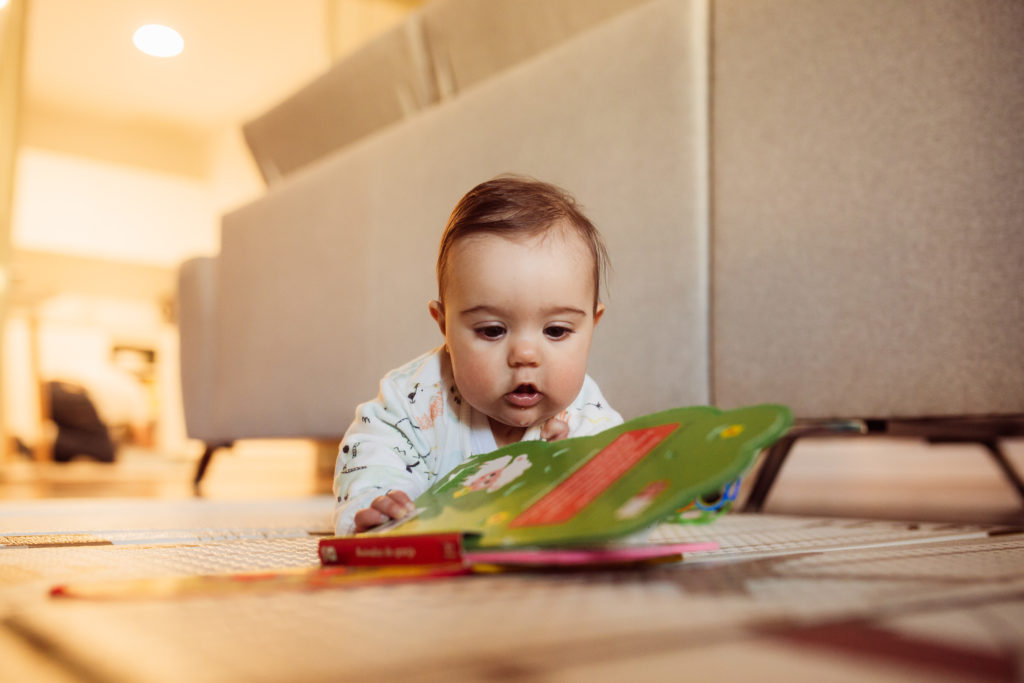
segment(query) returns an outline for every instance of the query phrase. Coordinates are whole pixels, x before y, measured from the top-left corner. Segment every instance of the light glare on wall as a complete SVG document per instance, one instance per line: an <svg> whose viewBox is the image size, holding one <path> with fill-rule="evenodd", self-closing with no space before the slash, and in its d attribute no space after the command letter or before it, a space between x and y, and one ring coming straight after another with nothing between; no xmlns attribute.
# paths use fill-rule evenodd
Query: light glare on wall
<svg viewBox="0 0 1024 683"><path fill-rule="evenodd" d="M159 57L172 57L181 53L184 46L183 38L173 29L166 26L154 24L149 24L140 27L133 36L133 41L137 48L147 54Z"/></svg>

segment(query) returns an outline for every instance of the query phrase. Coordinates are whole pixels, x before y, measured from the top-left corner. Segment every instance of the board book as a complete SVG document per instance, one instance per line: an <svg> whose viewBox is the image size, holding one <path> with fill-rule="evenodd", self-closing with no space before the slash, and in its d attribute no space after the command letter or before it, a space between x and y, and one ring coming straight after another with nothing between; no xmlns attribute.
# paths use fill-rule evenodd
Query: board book
<svg viewBox="0 0 1024 683"><path fill-rule="evenodd" d="M524 441L466 459L414 501L416 512L363 535L322 538L318 546L323 564L409 564L448 561L476 552L533 549L554 557L556 550L575 549L584 564L588 551L607 559L609 546L659 523L702 496L720 490L743 475L753 464L759 452L778 440L793 422L786 406L765 404L724 411L706 405L678 408L640 417L594 435L552 442Z"/></svg>

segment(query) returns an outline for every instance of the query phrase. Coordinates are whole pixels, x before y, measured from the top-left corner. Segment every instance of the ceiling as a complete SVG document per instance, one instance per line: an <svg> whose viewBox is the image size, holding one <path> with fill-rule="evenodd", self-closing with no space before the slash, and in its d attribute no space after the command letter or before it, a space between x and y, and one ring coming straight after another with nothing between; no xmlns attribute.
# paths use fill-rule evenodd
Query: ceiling
<svg viewBox="0 0 1024 683"><path fill-rule="evenodd" d="M186 175L206 173L207 142L226 128L233 128L261 114L322 72L331 64L331 55L342 57L421 4L422 0L21 0L27 4L23 69L23 139L50 149ZM99 294L133 292L154 298L173 284L166 269L45 252L19 250L12 267L19 301L39 301L59 290ZM136 28L152 22L173 26L184 38L186 48L179 57L164 59L142 54L131 41Z"/></svg>
<svg viewBox="0 0 1024 683"><path fill-rule="evenodd" d="M24 87L28 112L35 106L124 120L155 121L202 129L238 124L259 114L323 71L329 64L332 37L327 29L329 16L337 19L339 5L396 4L391 0L28 0ZM174 27L185 39L184 53L169 59L147 56L136 49L131 40L134 31L145 23L161 23ZM349 11L342 20L358 16Z"/></svg>

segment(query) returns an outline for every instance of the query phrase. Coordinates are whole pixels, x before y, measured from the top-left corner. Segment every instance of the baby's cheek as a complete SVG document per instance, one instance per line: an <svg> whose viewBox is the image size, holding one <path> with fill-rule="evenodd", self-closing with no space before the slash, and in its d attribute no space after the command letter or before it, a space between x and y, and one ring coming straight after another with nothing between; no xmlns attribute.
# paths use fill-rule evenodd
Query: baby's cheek
<svg viewBox="0 0 1024 683"><path fill-rule="evenodd" d="M577 396L582 387L586 372L586 363L573 358L572 360L558 365L554 370L551 377L554 381L552 383L557 390L564 408Z"/></svg>
<svg viewBox="0 0 1024 683"><path fill-rule="evenodd" d="M478 357L474 357L463 360L455 369L455 379L463 398L469 401L471 405L486 397L487 392L493 382L491 375L493 371L491 364Z"/></svg>

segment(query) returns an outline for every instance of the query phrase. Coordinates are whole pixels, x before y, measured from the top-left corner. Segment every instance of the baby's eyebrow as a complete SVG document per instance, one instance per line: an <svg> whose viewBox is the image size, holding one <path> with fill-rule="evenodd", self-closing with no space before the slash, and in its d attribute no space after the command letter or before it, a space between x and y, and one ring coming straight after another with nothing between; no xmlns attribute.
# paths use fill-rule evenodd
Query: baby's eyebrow
<svg viewBox="0 0 1024 683"><path fill-rule="evenodd" d="M565 306L563 307L556 307L544 310L543 313L548 316L557 315L569 315L586 316L587 312L578 308L570 306Z"/></svg>
<svg viewBox="0 0 1024 683"><path fill-rule="evenodd" d="M503 312L502 310L491 306L483 305L479 305L460 311L459 315L464 316L478 314L482 313L492 315L500 316Z"/></svg>
<svg viewBox="0 0 1024 683"><path fill-rule="evenodd" d="M504 309L484 304L471 307L467 309L460 311L460 316L466 316L478 314L482 314L493 315L497 317L502 317L506 312ZM568 315L581 316L586 317L587 312L579 308L571 306L557 306L541 310L541 312L544 316Z"/></svg>

